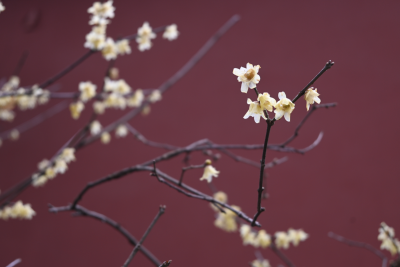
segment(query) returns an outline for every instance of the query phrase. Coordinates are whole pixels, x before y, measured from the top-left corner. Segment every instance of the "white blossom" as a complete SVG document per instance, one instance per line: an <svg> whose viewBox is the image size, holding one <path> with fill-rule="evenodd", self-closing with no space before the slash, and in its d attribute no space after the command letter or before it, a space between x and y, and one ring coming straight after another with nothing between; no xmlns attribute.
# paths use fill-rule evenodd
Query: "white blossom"
<svg viewBox="0 0 400 267"><path fill-rule="evenodd" d="M131 53L131 49L129 45L129 40L125 39L121 40L116 42L116 43L118 54L122 55L126 54L130 54Z"/></svg>
<svg viewBox="0 0 400 267"><path fill-rule="evenodd" d="M172 25L167 26L163 34L163 38L168 39L170 41L177 39L179 32L177 30L177 26L176 24L172 24Z"/></svg>
<svg viewBox="0 0 400 267"><path fill-rule="evenodd" d="M35 187L43 186L48 180L48 179L46 175L40 175L42 176L35 177L32 182L32 185Z"/></svg>
<svg viewBox="0 0 400 267"><path fill-rule="evenodd" d="M118 49L113 39L109 37L106 40L105 44L101 52L102 52L103 57L107 60L116 59L118 54Z"/></svg>
<svg viewBox="0 0 400 267"><path fill-rule="evenodd" d="M144 95L142 90L141 89L137 89L133 95L133 96L128 99L127 103L129 107L139 107L142 103L144 99Z"/></svg>
<svg viewBox="0 0 400 267"><path fill-rule="evenodd" d="M241 67L240 69L234 68L233 70L233 74L236 75L239 82L242 82L241 88L241 92L246 93L248 92L248 88L254 89L259 82L260 81L260 77L258 74L259 69L261 68L259 65L255 66L249 63L247 63L246 68Z"/></svg>
<svg viewBox="0 0 400 267"><path fill-rule="evenodd" d="M22 201L18 201L11 207L7 207L1 210L0 211L0 217L5 220L9 218L30 219L35 215L36 215L36 212L32 209L30 204L23 204Z"/></svg>
<svg viewBox="0 0 400 267"><path fill-rule="evenodd" d="M93 108L95 113L98 114L103 114L105 111L106 106L105 105L103 102L99 101L95 101L93 104Z"/></svg>
<svg viewBox="0 0 400 267"><path fill-rule="evenodd" d="M99 121L96 120L94 121L90 124L90 131L91 135L96 135L100 133L102 128L102 127Z"/></svg>
<svg viewBox="0 0 400 267"><path fill-rule="evenodd" d="M227 213L218 213L218 217L217 218L214 222L214 225L219 228L225 231L229 232L233 232L237 230L237 226L236 219L237 215L233 212L230 210L226 209L225 212ZM230 206L236 210L240 211L240 207L234 205Z"/></svg>
<svg viewBox="0 0 400 267"><path fill-rule="evenodd" d="M153 32L151 27L150 27L148 22L144 22L143 26L139 28L138 29L138 35L136 39L136 41L139 45L138 44L138 48L140 51L149 50L151 47L152 46L151 39L154 39L156 36L157 35Z"/></svg>
<svg viewBox="0 0 400 267"><path fill-rule="evenodd" d="M40 171L41 171L45 170L49 165L50 167L51 162L47 159L44 159L40 162L39 162L37 166Z"/></svg>
<svg viewBox="0 0 400 267"><path fill-rule="evenodd" d="M212 165L211 167L211 161L207 160L209 161L206 161L206 166L204 167L204 171L203 176L199 179L202 180L207 180L208 184L209 183L212 181L212 177L218 177L218 176L220 172L216 170Z"/></svg>
<svg viewBox="0 0 400 267"><path fill-rule="evenodd" d="M62 152L59 158L63 160L67 163L69 163L76 160L75 153L75 149L73 148L65 148Z"/></svg>
<svg viewBox="0 0 400 267"><path fill-rule="evenodd" d="M93 50L102 50L105 45L105 35L103 34L99 34L95 32L92 31L86 35L86 42L84 43L84 47Z"/></svg>
<svg viewBox="0 0 400 267"><path fill-rule="evenodd" d="M301 229L298 230L290 229L288 231L288 236L290 240L294 246L299 246L297 245L301 242L299 241L304 241L308 238L308 234L306 233Z"/></svg>
<svg viewBox="0 0 400 267"><path fill-rule="evenodd" d="M271 112L273 111L273 108L276 104L276 100L273 98L267 93L262 93L264 94L259 94L257 99L260 103L260 105L263 109L268 111Z"/></svg>
<svg viewBox="0 0 400 267"><path fill-rule="evenodd" d="M84 104L80 101L76 101L78 102L72 103L70 105L70 109L71 115L73 119L77 119L81 116L80 115L84 108Z"/></svg>
<svg viewBox="0 0 400 267"><path fill-rule="evenodd" d="M292 101L287 98L286 99L286 94L284 92L280 92L278 95L280 101L276 103L274 113L275 111L275 119L278 120L284 116L286 121L290 122L290 116L295 107L295 105Z"/></svg>
<svg viewBox="0 0 400 267"><path fill-rule="evenodd" d="M15 117L15 113L13 111L9 110L0 110L0 119L6 121L12 121Z"/></svg>
<svg viewBox="0 0 400 267"><path fill-rule="evenodd" d="M116 108L125 109L126 107L126 99L121 95L117 93L113 93L109 94L105 101L106 108L107 107L112 107Z"/></svg>
<svg viewBox="0 0 400 267"><path fill-rule="evenodd" d="M79 85L80 95L80 99L84 102L86 102L91 99L96 95L96 87L98 87L89 81L86 82L80 82Z"/></svg>
<svg viewBox="0 0 400 267"><path fill-rule="evenodd" d="M124 125L119 125L116 129L116 133L115 131L116 137L125 137L128 133L128 128Z"/></svg>
<svg viewBox="0 0 400 267"><path fill-rule="evenodd" d="M104 3L96 2L95 2L92 7L89 8L87 12L93 15L94 16L98 16L106 18L112 18L115 16L114 11L115 11L115 7L113 6L113 2L114 1L110 0Z"/></svg>
<svg viewBox="0 0 400 267"><path fill-rule="evenodd" d="M306 101L306 105L307 111L308 111L311 104L314 104L314 101L319 104L320 104L321 101L319 97L317 97L321 94L317 93L317 89L313 90L313 87L312 87L308 89L307 89L305 93L304 98Z"/></svg>
<svg viewBox="0 0 400 267"><path fill-rule="evenodd" d="M261 246L263 248L269 247L271 243L271 236L264 230L259 230L254 242L256 246Z"/></svg>
<svg viewBox="0 0 400 267"><path fill-rule="evenodd" d="M0 12L4 11L5 9L4 4L3 6L2 2L0 2Z"/></svg>
<svg viewBox="0 0 400 267"><path fill-rule="evenodd" d="M104 132L103 134L102 132L101 138L101 142L104 144L108 144L111 140L111 136L108 132Z"/></svg>
<svg viewBox="0 0 400 267"><path fill-rule="evenodd" d="M289 246L291 240L290 239L286 232L276 232L275 235L275 244L277 247L278 248L282 248L287 249Z"/></svg>
<svg viewBox="0 0 400 267"><path fill-rule="evenodd" d="M59 173L64 174L68 168L67 164L64 160L60 159L57 159L55 162L54 167L55 168L53 168L56 173Z"/></svg>
<svg viewBox="0 0 400 267"><path fill-rule="evenodd" d="M150 94L149 99L149 101L153 103L154 103L161 100L162 99L162 95L160 91L161 90L155 90Z"/></svg>
<svg viewBox="0 0 400 267"><path fill-rule="evenodd" d="M256 101L254 102L249 99L247 99L247 104L250 104L248 112L245 114L243 118L246 119L250 117L250 116L254 117L254 121L257 123L261 122L260 121L260 117L263 117L266 121L267 119L265 116L263 109L258 101Z"/></svg>

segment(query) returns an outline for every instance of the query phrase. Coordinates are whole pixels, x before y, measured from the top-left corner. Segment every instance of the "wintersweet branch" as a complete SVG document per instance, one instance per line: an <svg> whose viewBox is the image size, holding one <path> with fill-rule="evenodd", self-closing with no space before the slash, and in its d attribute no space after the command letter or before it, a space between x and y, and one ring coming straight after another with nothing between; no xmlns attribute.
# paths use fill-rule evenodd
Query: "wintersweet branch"
<svg viewBox="0 0 400 267"><path fill-rule="evenodd" d="M123 267L127 267L135 255L142 245L146 238L149 233L152 229L159 218L165 211L166 207L164 206L160 206L159 211L156 216L153 220L144 234L140 240L136 245L126 261L123 266Z"/></svg>
<svg viewBox="0 0 400 267"><path fill-rule="evenodd" d="M75 206L76 207L69 206L55 207L49 204L49 211L54 213L66 211L76 211L80 215L93 218L105 223L112 227L119 232L135 247L138 243L137 239L131 235L128 231L119 224L104 215L87 209L79 205ZM141 245L140 250L156 267L160 266L161 262L149 251L143 246Z"/></svg>
<svg viewBox="0 0 400 267"><path fill-rule="evenodd" d="M381 251L375 248L369 244L357 241L354 241L343 237L332 232L329 232L328 235L329 237L338 241L349 245L350 246L363 248L368 250L372 252L376 255L382 259L382 267L386 267L388 259L386 257Z"/></svg>

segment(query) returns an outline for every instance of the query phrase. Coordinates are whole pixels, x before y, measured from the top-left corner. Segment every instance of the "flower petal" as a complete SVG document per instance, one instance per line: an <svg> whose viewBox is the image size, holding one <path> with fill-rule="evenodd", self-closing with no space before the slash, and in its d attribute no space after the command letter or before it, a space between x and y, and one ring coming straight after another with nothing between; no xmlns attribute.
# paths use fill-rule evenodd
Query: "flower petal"
<svg viewBox="0 0 400 267"><path fill-rule="evenodd" d="M239 69L235 68L233 70L233 74L237 76L240 76L242 74Z"/></svg>
<svg viewBox="0 0 400 267"><path fill-rule="evenodd" d="M285 112L284 115L286 121L289 122L290 122L290 113L289 112Z"/></svg>
<svg viewBox="0 0 400 267"><path fill-rule="evenodd" d="M280 110L277 110L277 109L273 112L277 115L275 115L275 119L278 120L284 115L284 111Z"/></svg>
<svg viewBox="0 0 400 267"><path fill-rule="evenodd" d="M278 97L280 100L286 98L286 96L285 92L280 92L279 94L278 92Z"/></svg>
<svg viewBox="0 0 400 267"><path fill-rule="evenodd" d="M254 121L257 123L261 122L260 121L260 115L258 114L254 114L253 117L254 117Z"/></svg>
<svg viewBox="0 0 400 267"><path fill-rule="evenodd" d="M244 82L242 82L241 88L241 92L246 93L248 92L248 85Z"/></svg>
<svg viewBox="0 0 400 267"><path fill-rule="evenodd" d="M250 88L253 89L256 87L256 84L252 82L250 82L249 85Z"/></svg>
<svg viewBox="0 0 400 267"><path fill-rule="evenodd" d="M314 101L318 103L319 105L321 102L321 101L319 97L315 96L314 99Z"/></svg>

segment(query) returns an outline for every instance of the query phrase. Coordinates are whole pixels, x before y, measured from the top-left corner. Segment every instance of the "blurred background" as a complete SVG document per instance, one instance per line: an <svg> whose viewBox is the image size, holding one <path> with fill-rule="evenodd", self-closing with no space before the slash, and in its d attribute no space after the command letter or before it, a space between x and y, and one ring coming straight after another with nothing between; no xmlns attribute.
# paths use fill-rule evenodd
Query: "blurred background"
<svg viewBox="0 0 400 267"><path fill-rule="evenodd" d="M180 35L176 41L168 42L158 34L151 51L139 52L133 40L131 55L118 57L115 65L132 88L156 88L171 76L235 13L242 17L188 74L163 95L163 100L153 105L149 115L135 117L130 123L150 140L182 146L206 137L217 143L263 144L266 124L242 119L247 110L246 98L254 98L254 93L242 94L232 70L248 63L261 65L259 91L270 93L276 100L278 92L283 91L292 99L319 71L329 59L336 64L315 83L323 103L338 102L337 108L316 110L292 145L298 148L307 147L323 130L324 136L319 146L305 155L267 152L267 161L287 155L290 160L268 171L268 199L261 204L267 209L258 219L268 233L301 228L310 235L308 240L283 252L298 266L381 266L381 260L370 251L349 247L326 236L329 231L379 247L378 228L382 220L400 232L400 216L398 212L399 172L399 125L397 117L400 78L398 65L400 38L399 1L179 1L137 1L115 0L116 16L107 29L107 35L115 38L135 33L145 20L155 27L177 23ZM76 153L77 161L70 164L68 171L40 188L29 188L17 198L32 205L37 214L32 220L16 220L0 221L1 251L0 266L5 266L16 258L22 258L21 266L121 266L133 248L116 230L92 218L74 217L69 213L48 213L47 203L60 206L69 204L85 185L117 170L149 160L166 151L144 145L131 135L118 140L113 136L108 146L97 142ZM157 212L159 204L165 204L168 208L143 244L161 260L173 260L172 266L246 266L255 259L253 247L243 246L239 233L227 233L214 226L214 213L207 203L181 195L145 173L138 173L98 187L88 193L81 204L87 208L105 214L129 230L135 238L140 238ZM11 76L23 52L30 51L20 75L22 87L42 82L73 62L87 51L83 46L86 34L90 32L88 9L93 1L4 0L5 11L0 14L0 77ZM0 189L4 191L33 173L42 159L50 157L89 120L92 105L88 103L79 120L72 119L68 109L21 135L18 141L5 141L0 149L1 180ZM228 194L230 204L239 205L248 216L253 216L256 208L259 169L233 160L224 155L212 165L222 173L214 181L215 186ZM97 53L56 83L61 92L76 92L80 81L91 81L101 87L108 62ZM290 124L282 119L272 128L270 143L279 143L291 136L297 125L306 114L305 100L299 99ZM13 123L0 122L0 131L10 129L60 102L54 100L31 111L19 112ZM203 170L192 170L185 175L185 182L207 194L211 193L205 182L199 182ZM168 174L178 177L184 164L182 156L157 166ZM108 110L99 120L104 126L128 111ZM283 263L269 249L260 249L263 255L275 267ZM234 152L258 162L261 157L261 150ZM140 252L133 260L132 265L153 266ZM207 157L200 152L192 154L191 164L202 164Z"/></svg>

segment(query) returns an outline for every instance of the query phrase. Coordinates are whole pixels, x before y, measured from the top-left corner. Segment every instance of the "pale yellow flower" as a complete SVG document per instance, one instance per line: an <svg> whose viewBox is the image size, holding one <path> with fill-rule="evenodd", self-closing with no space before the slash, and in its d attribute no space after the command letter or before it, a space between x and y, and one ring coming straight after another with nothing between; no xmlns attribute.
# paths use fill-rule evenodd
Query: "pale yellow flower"
<svg viewBox="0 0 400 267"><path fill-rule="evenodd" d="M210 165L206 165L208 166L205 166L203 176L199 179L202 180L207 180L208 184L209 183L212 181L212 177L218 177L218 176L220 172L215 169L215 168Z"/></svg>
<svg viewBox="0 0 400 267"><path fill-rule="evenodd" d="M0 110L0 119L6 121L13 121L13 120L15 117L15 113L13 111L9 110Z"/></svg>
<svg viewBox="0 0 400 267"><path fill-rule="evenodd" d="M77 119L81 116L80 115L84 108L84 104L80 101L76 101L78 102L72 103L70 105L70 109L71 115L73 119Z"/></svg>
<svg viewBox="0 0 400 267"><path fill-rule="evenodd" d="M271 266L268 260L264 259L262 261L260 260L253 260L251 264L252 267L271 267Z"/></svg>
<svg viewBox="0 0 400 267"><path fill-rule="evenodd" d="M71 162L76 160L75 153L75 149L73 148L65 148L62 152L60 156L58 157L63 160L64 160L67 164Z"/></svg>
<svg viewBox="0 0 400 267"><path fill-rule="evenodd" d="M238 76L238 81L242 83L241 88L241 92L246 93L248 92L248 88L254 89L259 82L260 81L260 77L258 74L259 69L261 68L259 65L255 66L249 63L247 63L246 68L241 67L240 69L234 68L233 70L233 74L237 76Z"/></svg>
<svg viewBox="0 0 400 267"><path fill-rule="evenodd" d="M103 114L105 111L106 106L105 105L103 102L99 101L95 101L93 104L93 108L95 113L98 114Z"/></svg>
<svg viewBox="0 0 400 267"><path fill-rule="evenodd" d="M37 99L35 96L29 95L21 95L16 97L17 103L20 110L24 110L31 109L35 108Z"/></svg>
<svg viewBox="0 0 400 267"><path fill-rule="evenodd" d="M226 213L219 213L217 218L214 222L214 225L219 228L228 232L233 232L237 230L236 216L238 216L235 213L227 209L226 208ZM237 210L240 211L240 207L232 205L232 209L233 208Z"/></svg>
<svg viewBox="0 0 400 267"><path fill-rule="evenodd" d="M103 3L97 2L93 3L92 7L89 8L87 12L93 15L94 16L98 16L106 18L112 18L115 16L114 11L115 11L115 7L113 5L113 1L111 0L108 1Z"/></svg>
<svg viewBox="0 0 400 267"><path fill-rule="evenodd" d="M56 173L59 173L64 174L68 168L68 167L65 161L61 159L57 159L55 162L55 164L53 168Z"/></svg>
<svg viewBox="0 0 400 267"><path fill-rule="evenodd" d="M213 198L218 201L223 203L227 203L228 199L228 198L227 194L221 191L219 191L213 195ZM212 204L210 204L211 207L214 211L219 212L219 209Z"/></svg>
<svg viewBox="0 0 400 267"><path fill-rule="evenodd" d="M100 133L102 128L102 127L99 121L96 120L91 123L90 128L91 135L96 135Z"/></svg>
<svg viewBox="0 0 400 267"><path fill-rule="evenodd" d="M108 107L112 107L116 108L125 109L126 107L126 99L121 95L117 93L113 93L109 94L105 101L105 105Z"/></svg>
<svg viewBox="0 0 400 267"><path fill-rule="evenodd" d="M400 248L400 243L398 239L394 239L395 233L394 229L393 228L388 226L386 223L382 222L380 227L379 230L378 240L382 241L381 247L379 248L388 250L393 255L399 253L398 249Z"/></svg>
<svg viewBox="0 0 400 267"><path fill-rule="evenodd" d="M92 27L92 32L93 32L100 35L105 35L106 33L106 25L100 25Z"/></svg>
<svg viewBox="0 0 400 267"><path fill-rule="evenodd" d="M312 87L308 89L307 89L305 93L304 98L306 101L306 105L307 111L308 111L311 104L314 104L314 101L319 104L320 104L321 101L319 97L317 97L321 94L317 93L317 89L313 90L313 87Z"/></svg>
<svg viewBox="0 0 400 267"><path fill-rule="evenodd" d="M289 237L286 232L276 232L275 235L275 244L277 247L278 248L282 248L287 249L289 247L290 241Z"/></svg>
<svg viewBox="0 0 400 267"><path fill-rule="evenodd" d="M295 105L292 101L287 98L286 99L286 94L284 92L280 92L278 95L280 101L276 103L274 113L275 111L275 119L278 120L284 116L286 121L290 122L290 116L293 111L295 107Z"/></svg>
<svg viewBox="0 0 400 267"><path fill-rule="evenodd" d="M104 144L108 144L111 140L111 135L107 132L105 132L101 134L101 142Z"/></svg>
<svg viewBox="0 0 400 267"><path fill-rule="evenodd" d="M398 239L394 239L393 242L390 238L383 240L381 245L380 248L381 249L385 249L389 251L392 255L394 255L398 253L398 248L400 248L400 243Z"/></svg>
<svg viewBox="0 0 400 267"><path fill-rule="evenodd" d="M56 175L56 173L54 169L55 168L49 167L47 169L46 167L45 174L48 179L53 179Z"/></svg>
<svg viewBox="0 0 400 267"><path fill-rule="evenodd" d="M177 39L179 32L177 30L177 26L176 24L172 24L172 25L167 26L163 34L163 38L166 39L168 39L170 41Z"/></svg>
<svg viewBox="0 0 400 267"><path fill-rule="evenodd" d="M256 246L261 246L263 248L269 247L271 243L271 236L264 230L260 230L257 235L255 239L255 242Z"/></svg>
<svg viewBox="0 0 400 267"><path fill-rule="evenodd" d="M251 228L249 225L243 224L240 228L240 234L242 238L243 242L243 245L247 245L248 244L252 245L256 247L256 242L255 244L256 237L256 233L252 231L251 232Z"/></svg>
<svg viewBox="0 0 400 267"><path fill-rule="evenodd" d="M51 162L49 160L45 159L44 159L40 162L39 162L37 166L40 171L42 171L46 169L48 167L49 167Z"/></svg>
<svg viewBox="0 0 400 267"><path fill-rule="evenodd" d="M91 99L96 95L96 87L98 87L89 81L85 82L80 82L79 84L80 96L80 100L83 100L81 101L86 102Z"/></svg>
<svg viewBox="0 0 400 267"><path fill-rule="evenodd" d="M150 27L148 22L144 22L143 26L139 28L138 29L138 35L136 39L136 42L139 44L138 47L139 50L142 51L150 49L152 45L151 40L152 38L153 40L156 36L156 35L153 31L152 33L152 28Z"/></svg>
<svg viewBox="0 0 400 267"><path fill-rule="evenodd" d="M124 125L120 125L116 128L116 132L115 133L117 138L120 137L125 137L128 133L128 128Z"/></svg>
<svg viewBox="0 0 400 267"><path fill-rule="evenodd" d="M125 39L121 40L116 42L116 43L118 54L122 55L126 54L130 54L131 53L131 49L129 45L129 40Z"/></svg>
<svg viewBox="0 0 400 267"><path fill-rule="evenodd" d="M10 218L31 219L37 213L32 209L30 204L23 204L22 201L17 201L11 208Z"/></svg>
<svg viewBox="0 0 400 267"><path fill-rule="evenodd" d="M266 120L267 119L265 116L263 109L258 101L256 101L254 102L249 99L247 99L247 104L250 104L248 112L245 114L243 118L246 119L250 117L250 116L254 117L254 121L257 123L261 122L260 121L260 117L262 117Z"/></svg>
<svg viewBox="0 0 400 267"><path fill-rule="evenodd" d="M20 135L19 131L17 129L13 129L10 133L10 139L14 141L18 139L19 139Z"/></svg>
<svg viewBox="0 0 400 267"><path fill-rule="evenodd" d="M42 176L37 177L33 179L32 184L35 187L43 186L46 182L47 184L48 179L46 175L42 175Z"/></svg>
<svg viewBox="0 0 400 267"><path fill-rule="evenodd" d="M142 103L144 99L144 95L142 90L141 89L137 89L133 95L133 96L128 99L127 103L129 107L139 107Z"/></svg>
<svg viewBox="0 0 400 267"><path fill-rule="evenodd" d="M105 45L105 35L103 34L99 34L95 32L92 31L86 35L86 42L84 43L84 47L93 50L102 50Z"/></svg>
<svg viewBox="0 0 400 267"><path fill-rule="evenodd" d="M155 90L150 94L149 99L149 101L153 103L154 103L161 100L162 98L161 92L159 90Z"/></svg>
<svg viewBox="0 0 400 267"><path fill-rule="evenodd" d="M308 234L306 233L301 229L298 230L290 229L288 231L288 236L290 240L294 246L299 246L297 245L301 242L299 241L304 241L308 238Z"/></svg>
<svg viewBox="0 0 400 267"><path fill-rule="evenodd" d="M271 112L273 111L273 108L276 104L276 100L273 98L267 93L262 93L264 94L259 94L257 100L260 101L260 105L263 109L268 111Z"/></svg>
<svg viewBox="0 0 400 267"><path fill-rule="evenodd" d="M118 54L118 49L113 39L109 37L106 40L105 44L101 52L102 52L103 57L107 60L116 59L116 58Z"/></svg>

